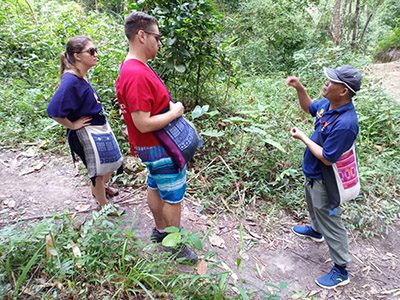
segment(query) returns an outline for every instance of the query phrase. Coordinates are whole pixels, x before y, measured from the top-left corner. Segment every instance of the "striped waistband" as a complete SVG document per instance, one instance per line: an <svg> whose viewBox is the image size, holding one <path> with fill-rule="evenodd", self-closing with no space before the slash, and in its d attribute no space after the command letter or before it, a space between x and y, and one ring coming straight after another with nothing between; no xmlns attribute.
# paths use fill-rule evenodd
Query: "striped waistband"
<svg viewBox="0 0 400 300"><path fill-rule="evenodd" d="M148 147L142 147L136 146L134 147L135 151L139 157L142 161L156 161L163 158L169 157L169 156L166 151L165 148L160 145L156 146Z"/></svg>

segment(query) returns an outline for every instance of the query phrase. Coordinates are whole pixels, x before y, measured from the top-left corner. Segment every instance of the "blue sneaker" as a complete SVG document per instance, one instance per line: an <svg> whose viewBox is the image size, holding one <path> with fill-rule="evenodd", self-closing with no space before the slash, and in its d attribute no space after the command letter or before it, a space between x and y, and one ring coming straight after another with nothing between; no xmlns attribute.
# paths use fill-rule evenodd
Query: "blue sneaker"
<svg viewBox="0 0 400 300"><path fill-rule="evenodd" d="M325 288L330 289L348 284L350 282L349 277L348 271L346 269L346 274L342 274L339 269L335 266L334 266L329 273L315 280L316 283L321 287Z"/></svg>
<svg viewBox="0 0 400 300"><path fill-rule="evenodd" d="M291 228L293 232L294 233L299 236L306 237L307 237L317 242L323 242L324 240L324 239L323 235L319 233L315 233L312 228L312 226L295 226Z"/></svg>

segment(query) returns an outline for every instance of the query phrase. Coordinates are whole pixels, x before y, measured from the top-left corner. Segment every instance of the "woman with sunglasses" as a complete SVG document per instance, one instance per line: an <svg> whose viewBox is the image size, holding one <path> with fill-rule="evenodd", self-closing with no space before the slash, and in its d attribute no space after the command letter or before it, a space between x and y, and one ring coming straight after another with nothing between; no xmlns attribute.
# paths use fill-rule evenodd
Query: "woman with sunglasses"
<svg viewBox="0 0 400 300"><path fill-rule="evenodd" d="M89 177L90 177L90 171L96 166L91 166L93 159L85 156L86 151L92 147L91 142L82 140L77 134L77 130L90 125L105 125L107 121L103 113L103 109L100 98L88 80L87 75L88 70L97 64L97 51L91 39L84 36L79 36L70 39L66 46L66 51L60 55L60 70L61 84L52 98L47 109L48 115L56 121L67 128L67 132L68 140L74 162L76 161L75 154L79 156L87 168ZM113 172L104 175L91 177L91 189L92 193L99 205L99 209L108 204L107 195L114 196L118 193L118 190L106 185ZM122 171L121 165L117 171Z"/></svg>

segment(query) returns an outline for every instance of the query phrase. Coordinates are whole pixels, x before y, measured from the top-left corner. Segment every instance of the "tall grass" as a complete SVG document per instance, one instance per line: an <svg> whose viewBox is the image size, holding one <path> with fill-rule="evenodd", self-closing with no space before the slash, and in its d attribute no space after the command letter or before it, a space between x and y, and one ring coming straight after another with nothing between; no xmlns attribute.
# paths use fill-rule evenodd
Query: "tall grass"
<svg viewBox="0 0 400 300"><path fill-rule="evenodd" d="M137 229L133 229L135 217L125 226L121 219L108 220L107 213L113 208L107 207L99 213L95 212L90 220L84 223L64 213L43 221L25 226L18 225L0 229L0 299L15 299L28 297L47 299L62 299L70 295L82 299L119 299L136 298L157 299L161 298L186 299L228 299L235 298L230 283L227 279L229 272L217 269L219 261L212 259L208 264L208 272L198 273L195 267L184 268L165 253L157 249L156 245L147 243L136 238ZM203 258L208 260L213 254L208 252Z"/></svg>

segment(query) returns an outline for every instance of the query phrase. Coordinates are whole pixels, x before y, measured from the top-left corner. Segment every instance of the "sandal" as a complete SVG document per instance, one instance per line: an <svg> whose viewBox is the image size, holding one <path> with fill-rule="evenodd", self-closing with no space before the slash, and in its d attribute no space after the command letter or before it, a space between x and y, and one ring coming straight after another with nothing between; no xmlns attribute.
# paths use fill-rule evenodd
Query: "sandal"
<svg viewBox="0 0 400 300"><path fill-rule="evenodd" d="M114 188L110 186L105 186L105 190L106 194L107 195L111 197L117 196L119 194L119 190L116 188Z"/></svg>

